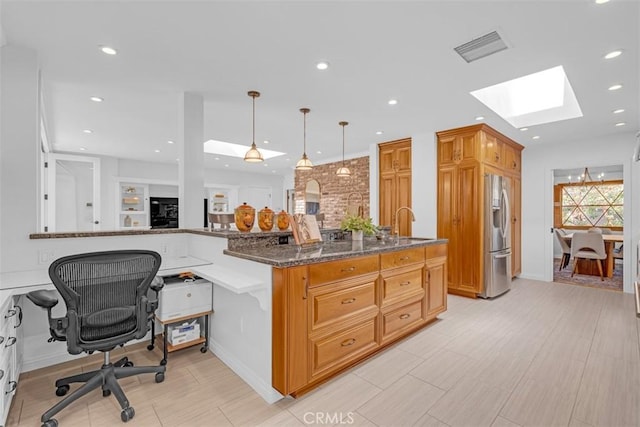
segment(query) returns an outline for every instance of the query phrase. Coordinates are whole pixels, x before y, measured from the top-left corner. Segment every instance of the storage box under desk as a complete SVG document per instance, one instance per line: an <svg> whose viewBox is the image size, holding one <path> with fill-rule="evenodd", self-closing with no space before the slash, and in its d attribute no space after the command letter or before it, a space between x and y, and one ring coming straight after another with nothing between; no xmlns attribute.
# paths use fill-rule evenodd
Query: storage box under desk
<svg viewBox="0 0 640 427"><path fill-rule="evenodd" d="M156 318L162 322L167 323L176 319L188 317L200 313L212 311L212 285L209 281L199 278L186 280L171 277L165 279L165 287L160 291L158 308L156 312Z"/></svg>

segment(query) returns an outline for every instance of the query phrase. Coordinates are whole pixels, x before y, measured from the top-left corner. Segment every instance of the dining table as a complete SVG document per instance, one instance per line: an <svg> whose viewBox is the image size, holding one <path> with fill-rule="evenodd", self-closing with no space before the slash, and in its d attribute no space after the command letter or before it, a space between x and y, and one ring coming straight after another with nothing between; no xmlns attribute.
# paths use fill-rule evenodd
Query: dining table
<svg viewBox="0 0 640 427"><path fill-rule="evenodd" d="M603 270L603 275L609 278L613 277L614 267L614 259L613 252L615 248L615 244L619 242L622 243L624 236L621 234L602 234L603 239L605 247L605 251L607 256L604 261ZM572 238L574 233L569 233L565 235L564 234L563 239L571 246ZM593 272L587 274L591 274L598 275L600 273L594 272ZM584 271L584 269L579 269L579 271ZM584 261L590 261L589 259Z"/></svg>

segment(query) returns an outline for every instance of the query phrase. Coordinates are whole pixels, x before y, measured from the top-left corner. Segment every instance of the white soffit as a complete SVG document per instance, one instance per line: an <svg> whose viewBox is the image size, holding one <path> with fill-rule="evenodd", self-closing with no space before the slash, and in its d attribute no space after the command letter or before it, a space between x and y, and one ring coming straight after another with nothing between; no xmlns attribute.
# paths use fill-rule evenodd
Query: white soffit
<svg viewBox="0 0 640 427"><path fill-rule="evenodd" d="M210 139L204 143L204 152L210 154L244 158L245 154L252 147L243 145ZM260 152L265 160L285 154L286 153L261 148L257 148Z"/></svg>
<svg viewBox="0 0 640 427"><path fill-rule="evenodd" d="M579 117L583 115L575 95L562 66L557 66L552 68L471 92L469 93L488 107L513 126L518 128L554 122Z"/></svg>

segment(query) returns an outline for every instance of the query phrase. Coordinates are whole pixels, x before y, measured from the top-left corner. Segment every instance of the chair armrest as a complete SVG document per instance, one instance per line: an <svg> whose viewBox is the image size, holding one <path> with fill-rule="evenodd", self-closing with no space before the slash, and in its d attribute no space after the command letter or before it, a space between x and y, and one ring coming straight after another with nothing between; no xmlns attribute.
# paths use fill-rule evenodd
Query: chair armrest
<svg viewBox="0 0 640 427"><path fill-rule="evenodd" d="M55 291L47 290L39 290L37 291L31 291L26 295L28 299L38 306L43 308L50 309L57 305L58 301Z"/></svg>
<svg viewBox="0 0 640 427"><path fill-rule="evenodd" d="M156 276L153 280L150 286L151 289L157 293L164 287L164 281L162 277L160 276Z"/></svg>

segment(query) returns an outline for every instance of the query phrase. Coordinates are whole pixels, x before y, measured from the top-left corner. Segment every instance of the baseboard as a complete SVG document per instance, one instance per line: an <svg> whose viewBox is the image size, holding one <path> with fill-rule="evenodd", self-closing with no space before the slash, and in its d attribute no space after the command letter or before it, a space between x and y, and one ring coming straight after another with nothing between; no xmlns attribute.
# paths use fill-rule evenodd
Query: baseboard
<svg viewBox="0 0 640 427"><path fill-rule="evenodd" d="M272 404L283 398L284 396L275 390L270 383L266 383L263 379L258 376L249 368L236 358L229 353L218 343L214 340L210 338L210 342L209 347L214 354L257 392L267 403Z"/></svg>

